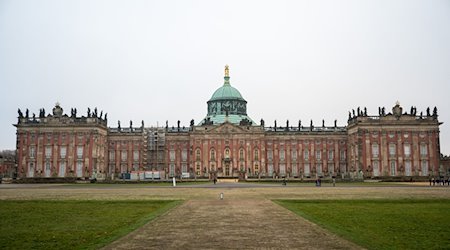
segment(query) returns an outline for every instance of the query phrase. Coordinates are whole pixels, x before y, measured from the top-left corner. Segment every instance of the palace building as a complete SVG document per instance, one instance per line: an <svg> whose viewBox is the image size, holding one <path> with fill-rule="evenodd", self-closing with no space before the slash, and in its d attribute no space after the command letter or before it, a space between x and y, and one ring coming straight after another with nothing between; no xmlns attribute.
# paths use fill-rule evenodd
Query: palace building
<svg viewBox="0 0 450 250"><path fill-rule="evenodd" d="M95 178L99 180L119 178L136 178L140 179L177 177L190 178L274 178L282 177L297 178L335 177L340 178L368 178L401 177L414 178L447 175L440 165L439 122L436 108L418 114L415 106L407 113L397 102L390 112L380 107L377 115L368 115L367 110L358 108L349 113L347 126L325 126L324 122L318 127L312 123L304 125L300 121L296 124L276 124L268 127L262 119L257 123L247 115L247 102L238 90L231 85L228 66L226 66L223 85L215 91L207 103L207 116L196 125L192 119L189 126L182 127L179 120L176 127L145 127L143 123L137 128L131 122L129 127L121 127L120 122L116 128L108 127L107 114L89 109L86 116L79 116L73 107L70 114L64 114L62 107L57 103L49 115L42 108L38 116L30 115L27 109L24 115L20 109L17 125L17 166L16 173L18 178L55 178L62 177Z"/></svg>

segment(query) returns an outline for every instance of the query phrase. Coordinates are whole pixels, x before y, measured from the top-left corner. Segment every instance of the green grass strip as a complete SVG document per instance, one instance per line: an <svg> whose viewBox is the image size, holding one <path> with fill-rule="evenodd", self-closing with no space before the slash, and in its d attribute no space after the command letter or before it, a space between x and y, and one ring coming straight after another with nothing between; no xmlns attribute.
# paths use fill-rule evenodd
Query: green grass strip
<svg viewBox="0 0 450 250"><path fill-rule="evenodd" d="M88 201L71 201L26 200L28 201L0 201L0 249L97 249L125 235L143 225L152 219L181 203L181 201Z"/></svg>
<svg viewBox="0 0 450 250"><path fill-rule="evenodd" d="M436 249L449 248L450 244L450 199L430 199L424 200L405 199L401 200L280 200L274 201L297 214L340 236L368 249Z"/></svg>

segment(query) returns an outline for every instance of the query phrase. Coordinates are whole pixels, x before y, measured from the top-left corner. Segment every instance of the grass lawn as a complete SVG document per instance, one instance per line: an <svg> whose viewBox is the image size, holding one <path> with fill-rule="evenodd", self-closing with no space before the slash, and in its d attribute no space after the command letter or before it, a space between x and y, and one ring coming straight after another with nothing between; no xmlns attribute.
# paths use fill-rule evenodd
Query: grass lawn
<svg viewBox="0 0 450 250"><path fill-rule="evenodd" d="M280 200L274 201L299 215L343 237L369 249L427 249L450 248L450 200L445 199L412 200L406 199L402 200L289 200Z"/></svg>
<svg viewBox="0 0 450 250"><path fill-rule="evenodd" d="M180 203L180 201L58 201L33 200L21 201L5 201L0 201L0 249L96 249L128 233Z"/></svg>
<svg viewBox="0 0 450 250"><path fill-rule="evenodd" d="M72 187L106 187L125 188L144 187L161 186L165 186L169 187L173 185L174 184L170 181L163 182L157 181L153 182L147 181L143 181L139 183L133 182L127 183L125 180L124 182L112 183L100 183L102 182L94 183L89 183L63 184L63 186ZM213 182L209 181L177 181L175 186L186 186L195 185L210 184Z"/></svg>

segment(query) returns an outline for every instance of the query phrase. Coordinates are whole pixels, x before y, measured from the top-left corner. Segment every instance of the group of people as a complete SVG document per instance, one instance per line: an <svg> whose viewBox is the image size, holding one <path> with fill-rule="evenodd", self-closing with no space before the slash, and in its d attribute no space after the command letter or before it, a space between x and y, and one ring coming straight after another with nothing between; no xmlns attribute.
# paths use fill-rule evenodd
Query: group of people
<svg viewBox="0 0 450 250"><path fill-rule="evenodd" d="M436 179L433 177L428 181L430 182L430 186L434 186L438 185L439 187L439 185L446 186L444 185L450 186L450 177L447 178L449 179L446 179L442 177L438 179Z"/></svg>

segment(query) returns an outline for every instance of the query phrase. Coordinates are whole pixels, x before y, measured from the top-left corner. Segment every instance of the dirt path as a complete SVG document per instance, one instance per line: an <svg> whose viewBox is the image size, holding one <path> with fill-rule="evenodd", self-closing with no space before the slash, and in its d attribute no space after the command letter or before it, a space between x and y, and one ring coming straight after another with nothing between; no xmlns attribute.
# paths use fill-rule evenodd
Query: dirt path
<svg viewBox="0 0 450 250"><path fill-rule="evenodd" d="M328 232L266 199L234 200L224 198L224 200L189 200L167 214L149 223L137 230L109 245L104 249L232 249L259 249L263 248L278 249L359 249L359 247Z"/></svg>

